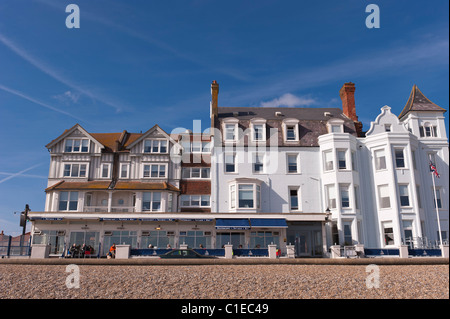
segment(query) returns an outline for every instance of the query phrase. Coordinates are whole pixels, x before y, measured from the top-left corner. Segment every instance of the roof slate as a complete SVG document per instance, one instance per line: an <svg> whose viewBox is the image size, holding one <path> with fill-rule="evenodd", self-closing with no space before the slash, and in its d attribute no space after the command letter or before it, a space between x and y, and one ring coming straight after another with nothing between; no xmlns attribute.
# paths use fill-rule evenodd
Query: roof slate
<svg viewBox="0 0 450 319"><path fill-rule="evenodd" d="M432 102L424 95L416 85L413 85L409 98L405 106L399 116L400 119L407 115L410 111L433 111L446 112L446 110Z"/></svg>

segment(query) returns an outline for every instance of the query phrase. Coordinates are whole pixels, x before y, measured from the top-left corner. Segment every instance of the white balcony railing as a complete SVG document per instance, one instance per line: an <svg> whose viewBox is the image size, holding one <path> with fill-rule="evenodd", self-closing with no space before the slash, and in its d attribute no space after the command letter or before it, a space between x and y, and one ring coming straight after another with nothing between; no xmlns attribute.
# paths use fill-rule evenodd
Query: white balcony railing
<svg viewBox="0 0 450 319"><path fill-rule="evenodd" d="M113 206L109 212L107 206L85 206L84 208L84 212L99 212L103 213L110 212L125 212L123 213L130 212L134 212L135 210L136 209L132 206L128 207L124 206Z"/></svg>

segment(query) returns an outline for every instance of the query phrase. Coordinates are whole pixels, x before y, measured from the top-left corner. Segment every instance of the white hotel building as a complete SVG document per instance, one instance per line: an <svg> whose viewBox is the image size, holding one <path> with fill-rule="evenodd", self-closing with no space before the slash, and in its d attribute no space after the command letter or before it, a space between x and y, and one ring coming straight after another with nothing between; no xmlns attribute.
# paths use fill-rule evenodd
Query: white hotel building
<svg viewBox="0 0 450 319"><path fill-rule="evenodd" d="M112 243L129 245L136 251L152 247L156 248L177 247L185 243L189 248L219 250L228 242L236 249L266 248L271 242L285 252L287 245L294 245L296 256L328 256L330 246L336 244L344 246L359 244L367 248L394 248L406 243L412 246L434 243L439 240L437 213L439 217L443 241L448 241L448 166L449 162L448 143L444 120L445 110L430 101L414 86L407 103L398 117L385 105L366 133L356 115L353 83L345 83L340 92L343 108L282 108L218 107L219 85L214 80L211 86L211 134L169 134L156 125L144 133L89 133L78 124L69 129L47 145L51 155L45 211L28 213L32 226L33 244L47 244L51 246L50 255L59 256L72 244L93 246L95 255L104 256ZM435 180L435 196L429 167L430 158L442 177Z"/></svg>

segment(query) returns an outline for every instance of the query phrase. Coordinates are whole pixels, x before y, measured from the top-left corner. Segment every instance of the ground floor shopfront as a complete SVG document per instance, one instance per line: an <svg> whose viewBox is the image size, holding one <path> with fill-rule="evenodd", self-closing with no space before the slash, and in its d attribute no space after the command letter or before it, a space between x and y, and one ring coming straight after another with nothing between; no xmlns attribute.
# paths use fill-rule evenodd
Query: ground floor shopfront
<svg viewBox="0 0 450 319"><path fill-rule="evenodd" d="M105 217L93 219L73 219L61 217L36 217L32 219L32 244L44 244L50 246L50 256L63 256L72 245L80 246L85 245L91 248L93 256L105 256L112 244L121 245L130 245L130 249L144 249L151 248L158 249L177 248L185 244L190 248L220 249L230 243L236 249L265 249L272 244L281 249L282 253L286 253L286 245L295 245L296 256L321 256L326 249L323 245L322 222L292 222L282 218L145 218L127 218Z"/></svg>

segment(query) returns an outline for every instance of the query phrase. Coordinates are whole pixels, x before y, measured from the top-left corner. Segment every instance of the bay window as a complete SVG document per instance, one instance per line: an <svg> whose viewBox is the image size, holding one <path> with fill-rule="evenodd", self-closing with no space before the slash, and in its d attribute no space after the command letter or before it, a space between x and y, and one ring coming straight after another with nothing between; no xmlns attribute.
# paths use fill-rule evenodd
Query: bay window
<svg viewBox="0 0 450 319"><path fill-rule="evenodd" d="M78 207L78 192L72 192L64 191L59 193L59 201L58 210L61 211L77 211Z"/></svg>
<svg viewBox="0 0 450 319"><path fill-rule="evenodd" d="M243 182L239 180L235 180L231 183L229 187L230 195L230 208L234 210L245 209L259 209L261 205L261 190L260 181L255 179L250 179L255 183L249 183L248 179L244 179L247 181Z"/></svg>
<svg viewBox="0 0 450 319"><path fill-rule="evenodd" d="M145 192L143 193L142 204L142 211L161 211L161 192Z"/></svg>

